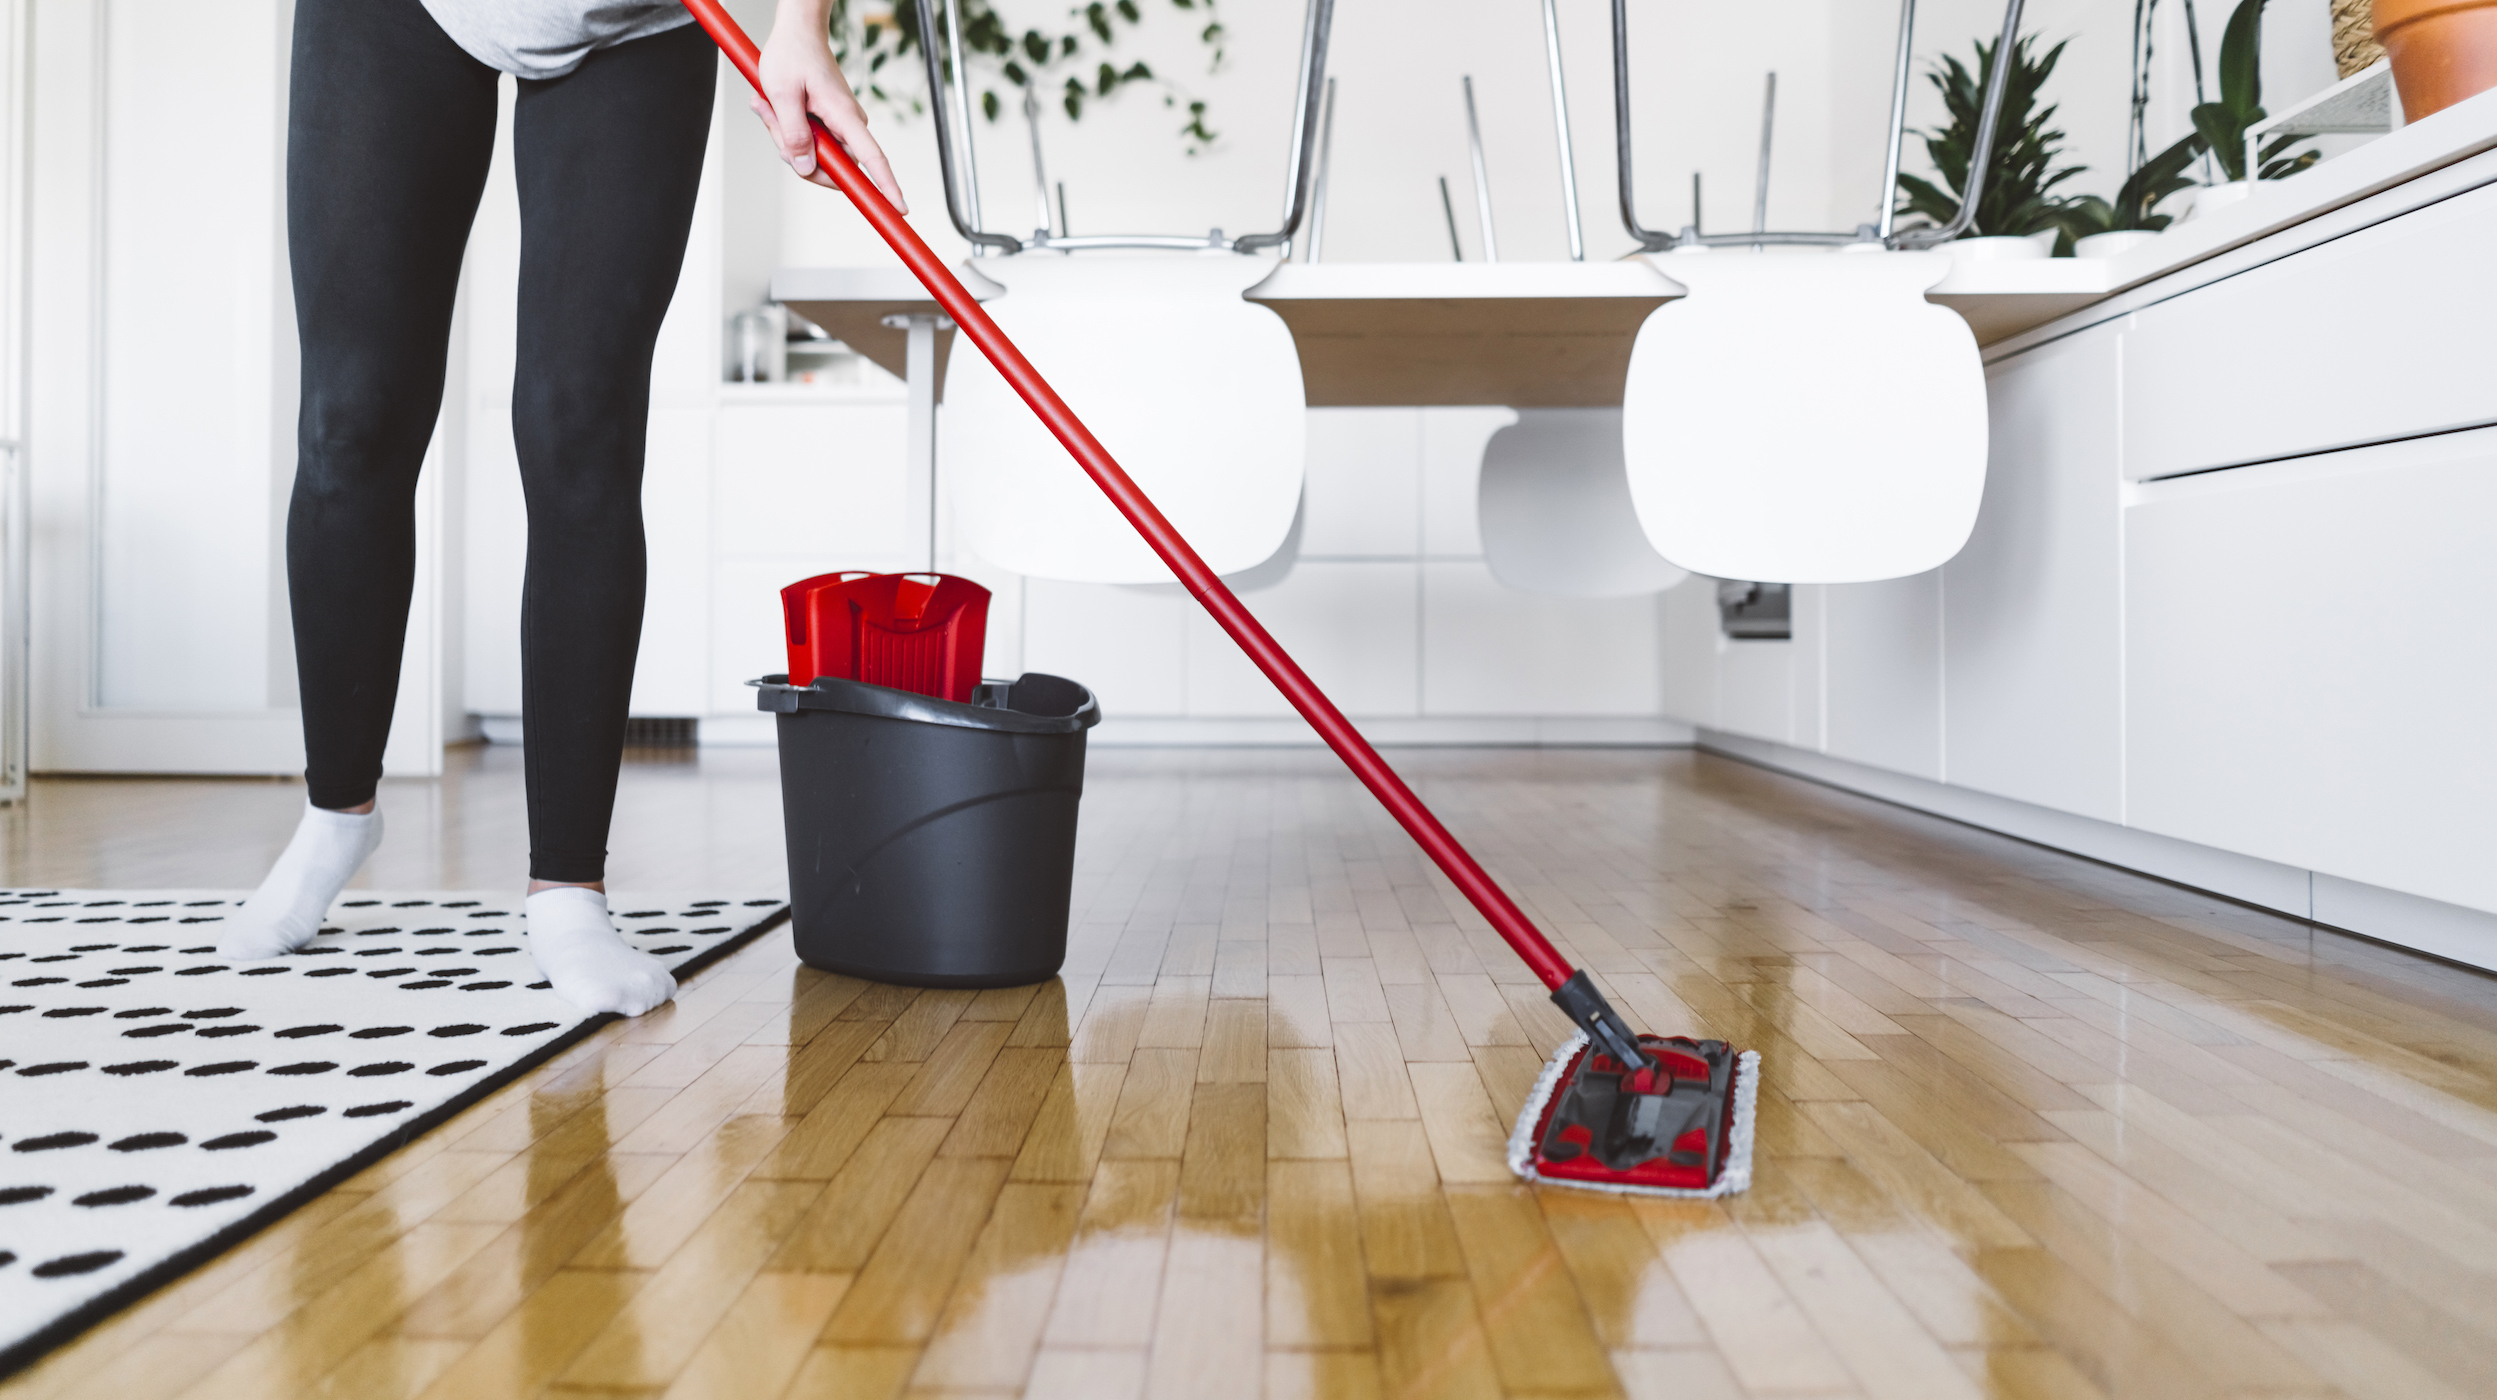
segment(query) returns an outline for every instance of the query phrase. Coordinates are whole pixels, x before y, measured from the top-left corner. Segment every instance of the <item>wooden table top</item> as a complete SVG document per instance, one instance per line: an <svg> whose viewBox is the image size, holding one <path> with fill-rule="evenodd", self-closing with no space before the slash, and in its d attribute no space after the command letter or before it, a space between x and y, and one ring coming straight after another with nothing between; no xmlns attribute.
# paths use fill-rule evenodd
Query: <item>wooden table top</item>
<svg viewBox="0 0 2497 1400"><path fill-rule="evenodd" d="M1647 315L1684 292L1668 275L1670 257L1597 263L1283 264L1246 296L1274 309L1295 334L1310 406L1504 405L1514 407L1602 407L1621 403L1632 344ZM2101 298L2111 289L2106 264L2074 259L1959 264L1928 297L1965 315L1982 344L2016 334ZM891 373L902 374L903 333L880 325L886 315L937 310L915 279L900 268L795 269L775 274L773 295ZM940 336L940 369L953 337ZM974 281L984 295L995 285Z"/></svg>

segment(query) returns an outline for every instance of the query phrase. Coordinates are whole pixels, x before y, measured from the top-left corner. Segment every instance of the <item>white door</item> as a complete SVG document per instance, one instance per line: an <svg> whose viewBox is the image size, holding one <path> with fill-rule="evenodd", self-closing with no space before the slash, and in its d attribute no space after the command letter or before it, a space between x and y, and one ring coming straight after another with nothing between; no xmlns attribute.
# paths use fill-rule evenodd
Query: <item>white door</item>
<svg viewBox="0 0 2497 1400"><path fill-rule="evenodd" d="M29 69L26 0L0 0L0 122L0 800L15 800L25 793L27 696L26 619L27 547L24 457L21 447L26 339L24 281L27 224L25 122Z"/></svg>
<svg viewBox="0 0 2497 1400"><path fill-rule="evenodd" d="M30 369L24 442L33 495L33 765L37 770L289 774L303 765L283 561L283 520L293 467L297 358L283 234L286 61L293 6L285 0L15 0L33 9ZM434 620L439 530L427 530L406 688L400 728L438 735ZM439 771L439 746L393 742L396 770ZM438 522L440 483L427 483L424 515Z"/></svg>

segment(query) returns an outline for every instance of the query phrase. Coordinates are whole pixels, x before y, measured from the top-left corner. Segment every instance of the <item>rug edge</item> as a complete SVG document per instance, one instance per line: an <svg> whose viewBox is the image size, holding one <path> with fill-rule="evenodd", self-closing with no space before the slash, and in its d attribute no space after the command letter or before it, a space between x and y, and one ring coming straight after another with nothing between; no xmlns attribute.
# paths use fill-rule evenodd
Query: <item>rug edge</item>
<svg viewBox="0 0 2497 1400"><path fill-rule="evenodd" d="M242 1243L330 1189L394 1153L622 1017L603 1012L584 1019L568 1031L429 1112L399 1125L390 1133L219 1232L141 1272L0 1351L0 1382L10 1381L86 1331ZM676 977L680 983L790 920L793 906L788 901L747 929L708 948L681 966Z"/></svg>

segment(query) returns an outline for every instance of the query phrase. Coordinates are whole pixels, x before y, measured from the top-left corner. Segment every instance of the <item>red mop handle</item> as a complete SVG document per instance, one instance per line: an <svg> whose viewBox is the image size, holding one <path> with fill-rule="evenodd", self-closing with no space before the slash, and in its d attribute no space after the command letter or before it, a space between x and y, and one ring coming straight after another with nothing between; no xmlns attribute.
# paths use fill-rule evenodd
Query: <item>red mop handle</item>
<svg viewBox="0 0 2497 1400"><path fill-rule="evenodd" d="M1558 990L1573 971L1538 930L1208 567L831 135L817 122L814 139L817 162L1082 467L1175 575L1547 986ZM687 9L759 94L756 46L717 0L682 0Z"/></svg>

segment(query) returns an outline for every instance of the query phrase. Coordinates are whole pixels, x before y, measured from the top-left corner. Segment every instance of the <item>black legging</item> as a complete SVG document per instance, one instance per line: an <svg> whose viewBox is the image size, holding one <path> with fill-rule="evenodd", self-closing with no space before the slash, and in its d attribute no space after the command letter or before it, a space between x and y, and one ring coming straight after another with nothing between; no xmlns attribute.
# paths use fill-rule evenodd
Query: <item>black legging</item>
<svg viewBox="0 0 2497 1400"><path fill-rule="evenodd" d="M373 798L396 694L415 560L413 492L441 402L453 306L464 249L491 160L499 74L458 48L416 0L299 0L295 20L288 155L288 233L303 364L299 456L286 538L311 803L331 809ZM533 878L581 883L602 879L647 576L639 501L653 346L683 260L714 96L715 50L691 25L598 51L562 79L519 82L514 138L523 230L512 420L529 521L522 618L524 746Z"/></svg>

